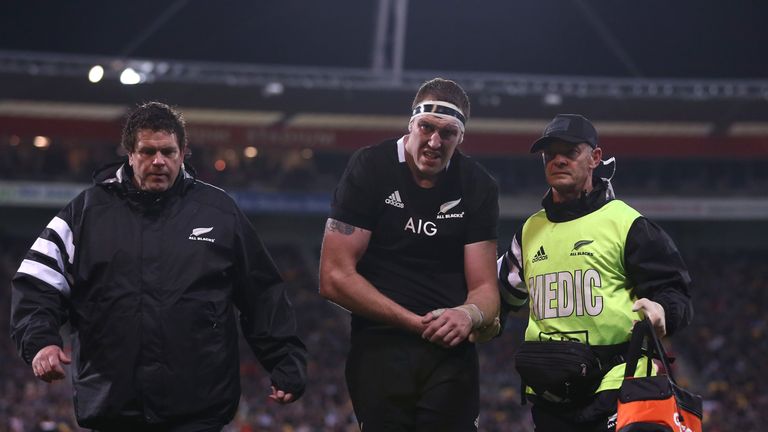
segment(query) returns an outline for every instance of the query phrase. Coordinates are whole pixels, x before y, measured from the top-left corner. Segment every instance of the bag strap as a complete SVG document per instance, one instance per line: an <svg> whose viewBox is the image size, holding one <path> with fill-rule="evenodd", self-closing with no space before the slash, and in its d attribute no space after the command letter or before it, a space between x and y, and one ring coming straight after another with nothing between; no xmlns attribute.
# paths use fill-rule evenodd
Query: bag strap
<svg viewBox="0 0 768 432"><path fill-rule="evenodd" d="M627 360L624 377L627 378L633 378L638 361L641 355L644 341L647 337L649 344L647 348L649 358L647 365L646 376L650 376L652 369L652 358L658 358L662 363L668 379L674 384L676 384L670 366L669 358L662 344L649 320L646 318L638 322L634 326L627 355Z"/></svg>
<svg viewBox="0 0 768 432"><path fill-rule="evenodd" d="M645 332L643 328L644 322L643 321L635 323L632 333L629 346L627 351L625 371L624 378L633 378L636 369L637 363L641 355L641 351L643 346L643 342L645 337Z"/></svg>
<svg viewBox="0 0 768 432"><path fill-rule="evenodd" d="M643 321L647 323L648 330L648 334L653 341L656 352L658 356L664 367L665 372L671 383L677 384L674 378L670 364L670 359L668 356L664 347L652 326L647 318Z"/></svg>
<svg viewBox="0 0 768 432"><path fill-rule="evenodd" d="M520 387L521 393L521 406L523 406L527 404L527 399L526 390L527 386L525 381L521 376L521 389Z"/></svg>
<svg viewBox="0 0 768 432"><path fill-rule="evenodd" d="M626 362L627 353L629 346L629 342L620 343L620 344L601 346L589 346L599 360L601 373L605 374L607 373L616 366Z"/></svg>

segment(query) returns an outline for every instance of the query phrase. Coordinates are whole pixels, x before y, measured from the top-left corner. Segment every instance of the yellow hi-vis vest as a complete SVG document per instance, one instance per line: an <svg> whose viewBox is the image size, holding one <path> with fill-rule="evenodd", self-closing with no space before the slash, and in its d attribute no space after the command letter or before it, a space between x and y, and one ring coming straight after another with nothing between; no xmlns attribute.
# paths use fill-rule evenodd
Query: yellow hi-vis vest
<svg viewBox="0 0 768 432"><path fill-rule="evenodd" d="M542 209L525 222L522 232L522 256L525 282L530 296L530 311L525 341L576 340L593 346L619 344L629 341L633 321L643 319L640 314L631 310L635 300L630 295L630 282L627 277L624 260L626 238L632 223L641 215L622 201L613 200L594 212L568 222L550 222ZM623 379L625 366L621 364L608 371L597 391L619 388ZM646 360L641 358L637 366L638 374L645 374Z"/></svg>

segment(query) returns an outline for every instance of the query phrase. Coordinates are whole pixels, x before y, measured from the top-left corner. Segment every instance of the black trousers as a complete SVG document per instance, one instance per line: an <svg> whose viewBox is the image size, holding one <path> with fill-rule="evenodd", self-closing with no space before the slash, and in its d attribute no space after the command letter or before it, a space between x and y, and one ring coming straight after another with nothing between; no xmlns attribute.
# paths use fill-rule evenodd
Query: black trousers
<svg viewBox="0 0 768 432"><path fill-rule="evenodd" d="M478 359L474 345L466 342L450 350L423 340L419 336L393 330L363 330L353 332L350 351L346 366L347 385L356 415L362 431L366 432L391 431L476 431L479 412L479 392Z"/></svg>
<svg viewBox="0 0 768 432"><path fill-rule="evenodd" d="M618 390L609 390L598 393L589 400L579 404L559 404L533 398L532 415L536 432L615 432Z"/></svg>
<svg viewBox="0 0 768 432"><path fill-rule="evenodd" d="M122 421L116 421L111 425L91 430L94 432L220 432L224 426L220 420L194 420L152 424L144 422L140 420L127 419Z"/></svg>

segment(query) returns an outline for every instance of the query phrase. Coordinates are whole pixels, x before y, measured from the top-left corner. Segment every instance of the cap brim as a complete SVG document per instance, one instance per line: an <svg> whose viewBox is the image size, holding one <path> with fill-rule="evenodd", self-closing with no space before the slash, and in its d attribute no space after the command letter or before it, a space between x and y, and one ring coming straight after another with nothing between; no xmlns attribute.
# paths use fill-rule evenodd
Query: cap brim
<svg viewBox="0 0 768 432"><path fill-rule="evenodd" d="M530 153L535 153L542 150L553 141L564 141L572 144L589 143L582 138L568 135L548 135L540 138L534 142L530 149Z"/></svg>

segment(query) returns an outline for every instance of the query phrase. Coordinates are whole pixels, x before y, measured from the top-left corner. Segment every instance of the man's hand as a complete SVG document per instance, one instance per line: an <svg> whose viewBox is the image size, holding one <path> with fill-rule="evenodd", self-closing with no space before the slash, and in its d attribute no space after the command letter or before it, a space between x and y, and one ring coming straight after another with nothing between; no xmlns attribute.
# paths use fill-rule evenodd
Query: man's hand
<svg viewBox="0 0 768 432"><path fill-rule="evenodd" d="M286 404L290 403L294 401L293 394L284 392L285 391L280 390L273 386L271 386L271 395L268 396L268 398L280 404Z"/></svg>
<svg viewBox="0 0 768 432"><path fill-rule="evenodd" d="M431 342L447 347L454 347L466 339L469 335L473 327L473 321L470 315L466 312L459 309L454 308L450 309L437 309L426 314L422 318L422 324L427 327L422 334L422 338Z"/></svg>
<svg viewBox="0 0 768 432"><path fill-rule="evenodd" d="M483 343L489 341L499 334L501 329L501 325L499 317L496 317L492 323L474 330L470 334L468 338L470 342L477 343Z"/></svg>
<svg viewBox="0 0 768 432"><path fill-rule="evenodd" d="M653 326L657 336L662 337L666 335L665 312L662 306L658 303L645 298L641 298L634 303L632 310L634 312L640 311L650 321Z"/></svg>
<svg viewBox="0 0 768 432"><path fill-rule="evenodd" d="M61 364L71 364L71 358L58 346L52 344L41 349L35 356L32 361L32 368L35 376L40 379L48 383L65 378L65 372Z"/></svg>

